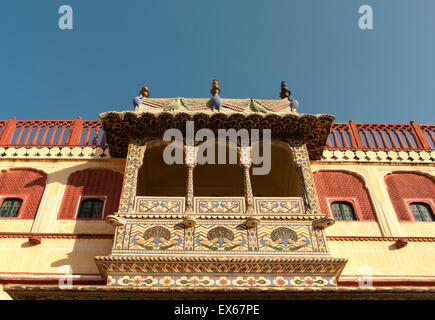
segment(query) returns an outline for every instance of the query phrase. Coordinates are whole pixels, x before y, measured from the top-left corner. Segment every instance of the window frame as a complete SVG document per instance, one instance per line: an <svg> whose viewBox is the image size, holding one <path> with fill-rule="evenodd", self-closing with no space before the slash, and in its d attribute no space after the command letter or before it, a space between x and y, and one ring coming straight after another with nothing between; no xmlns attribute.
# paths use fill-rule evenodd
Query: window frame
<svg viewBox="0 0 435 320"><path fill-rule="evenodd" d="M105 211L107 196L105 195L82 195L79 197L78 204L76 210L75 217L74 215L74 220L91 220L100 221L104 220L105 216ZM82 203L86 200L99 200L103 201L103 204L102 213L100 218L80 218L79 216L80 210Z"/></svg>
<svg viewBox="0 0 435 320"><path fill-rule="evenodd" d="M423 198L406 198L408 199L403 199L405 200L407 209L411 222L422 223L431 223L435 222L435 212L434 207L435 209L435 204L433 199ZM415 220L414 214L413 213L411 209L411 204L413 204L414 203L420 203L425 204L429 206L432 212L432 215L434 219L434 221L421 221ZM399 222L405 223L410 221L400 221L399 219Z"/></svg>
<svg viewBox="0 0 435 320"><path fill-rule="evenodd" d="M1 220L12 220L23 219L22 217L25 211L25 210L27 203L27 195L25 194L3 194L5 195L0 195L0 208L1 206L5 200L12 199L18 199L22 200L22 203L20 208L16 217L0 217ZM28 220L32 220L34 219L30 219Z"/></svg>
<svg viewBox="0 0 435 320"><path fill-rule="evenodd" d="M332 203L337 202L344 202L348 203L352 205L355 216L355 220L336 220L336 222L343 222L347 223L352 222L364 221L364 219L362 219L360 214L360 210L357 199L353 197L334 197L332 198L327 198L328 208L328 210L327 215L335 219L333 214L332 207Z"/></svg>

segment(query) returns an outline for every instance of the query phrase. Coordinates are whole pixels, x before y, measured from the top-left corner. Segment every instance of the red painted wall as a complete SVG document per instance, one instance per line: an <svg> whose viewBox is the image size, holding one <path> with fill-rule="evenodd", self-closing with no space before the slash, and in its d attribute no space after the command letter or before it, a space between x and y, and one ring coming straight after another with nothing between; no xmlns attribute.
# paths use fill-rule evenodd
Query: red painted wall
<svg viewBox="0 0 435 320"><path fill-rule="evenodd" d="M109 170L89 169L86 170L75 172L70 175L64 195L58 217L58 219L74 219L79 205L80 196L94 196L99 197L107 196L104 206L104 217L117 211L123 182L123 174Z"/></svg>
<svg viewBox="0 0 435 320"><path fill-rule="evenodd" d="M23 199L23 203L17 218L20 219L34 219L36 215L46 185L47 175L46 173L40 171L29 169L14 169L7 171L2 171L0 174L0 196L14 197ZM11 218L3 218L7 220ZM3 197L1 201L3 201Z"/></svg>
<svg viewBox="0 0 435 320"><path fill-rule="evenodd" d="M385 181L389 195L396 213L400 221L412 221L411 214L412 214L408 208L409 204L405 199L414 199L418 202L426 202L430 205L430 200L434 201L435 195L435 185L434 180L429 177L422 174L407 172L402 172L400 173L393 173L386 176Z"/></svg>
<svg viewBox="0 0 435 320"><path fill-rule="evenodd" d="M368 192L362 179L355 175L346 172L336 171L320 171L313 174L315 185L321 208L323 213L329 215L331 211L329 205L327 198L334 198L336 202L343 198L343 201L347 201L349 198L353 198L356 204L356 208L354 208L358 217L362 220L376 220L376 215Z"/></svg>

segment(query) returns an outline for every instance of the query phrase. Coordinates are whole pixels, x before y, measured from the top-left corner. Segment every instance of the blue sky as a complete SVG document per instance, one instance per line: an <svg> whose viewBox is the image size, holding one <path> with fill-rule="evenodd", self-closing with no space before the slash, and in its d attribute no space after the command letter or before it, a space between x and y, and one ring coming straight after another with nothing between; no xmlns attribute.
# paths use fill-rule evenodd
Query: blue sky
<svg viewBox="0 0 435 320"><path fill-rule="evenodd" d="M132 99L143 85L148 85L152 97L208 97L213 78L219 79L222 98L279 98L280 82L285 80L296 99L300 101L300 113L333 113L339 122L353 120L358 122L407 123L411 120L421 123L435 123L435 1L431 0L297 0L234 0L136 1L80 0L44 1L2 0L0 6L0 93L1 119L75 119L78 115L85 119L97 119L99 113L111 110L128 110L132 108ZM374 14L374 30L360 30L358 26L358 8L364 4L371 4ZM74 30L58 29L58 8L63 4L71 5L74 11Z"/></svg>

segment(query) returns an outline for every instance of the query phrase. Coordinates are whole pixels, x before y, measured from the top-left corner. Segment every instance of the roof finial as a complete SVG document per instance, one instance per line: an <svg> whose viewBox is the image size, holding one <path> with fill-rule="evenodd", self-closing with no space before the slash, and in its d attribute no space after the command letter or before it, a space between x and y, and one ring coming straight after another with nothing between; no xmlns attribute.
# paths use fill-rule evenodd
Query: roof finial
<svg viewBox="0 0 435 320"><path fill-rule="evenodd" d="M221 110L222 106L222 100L219 95L220 91L219 87L218 82L215 78L212 83L212 87L211 91L212 97L209 101L208 104L211 108L213 110L217 110L217 111Z"/></svg>
<svg viewBox="0 0 435 320"><path fill-rule="evenodd" d="M149 92L148 87L144 86L140 91L139 94L143 96L145 98L149 97Z"/></svg>
<svg viewBox="0 0 435 320"><path fill-rule="evenodd" d="M133 105L136 107L140 106L142 103L142 99L145 98L149 97L149 92L148 87L145 86L139 91L138 96L136 96L133 100Z"/></svg>
<svg viewBox="0 0 435 320"><path fill-rule="evenodd" d="M285 81L282 81L281 84L281 88L280 97L283 99L287 98L290 102L290 107L293 112L297 112L298 106L299 108L299 104L298 100L292 98L291 93L291 91L289 90Z"/></svg>
<svg viewBox="0 0 435 320"><path fill-rule="evenodd" d="M214 79L212 84L212 88L211 91L210 91L213 96L217 93L219 94L220 92L218 81L215 79Z"/></svg>
<svg viewBox="0 0 435 320"><path fill-rule="evenodd" d="M291 97L291 92L289 90L285 81L282 81L281 84L281 90L280 95L281 99L283 99L288 98L290 101Z"/></svg>

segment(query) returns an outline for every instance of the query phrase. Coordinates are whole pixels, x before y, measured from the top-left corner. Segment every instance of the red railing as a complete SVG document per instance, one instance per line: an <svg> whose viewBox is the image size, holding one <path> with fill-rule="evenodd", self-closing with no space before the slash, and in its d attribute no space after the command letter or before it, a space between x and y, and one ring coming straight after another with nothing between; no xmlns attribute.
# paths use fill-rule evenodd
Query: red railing
<svg viewBox="0 0 435 320"><path fill-rule="evenodd" d="M0 146L33 146L37 147L48 146L75 146L106 147L105 135L100 121L83 120L79 117L75 120L17 120L13 118L8 121L0 120ZM351 121L347 123L334 123L327 143L327 149L364 149L397 150L403 149L410 150L427 150L435 149L435 125L419 125L412 121L408 124L379 124L357 123Z"/></svg>
<svg viewBox="0 0 435 320"><path fill-rule="evenodd" d="M83 120L79 117L75 120L17 120L14 118L8 121L0 121L0 145L5 146L33 146L37 147L52 146L74 146L105 147L105 137L100 121L95 121Z"/></svg>
<svg viewBox="0 0 435 320"><path fill-rule="evenodd" d="M358 123L351 121L348 123L334 123L332 127L331 133L327 141L327 147L330 149L366 149L389 150L422 150L435 149L435 141L434 137L435 129L435 125L419 125L412 121L410 124L380 124Z"/></svg>

